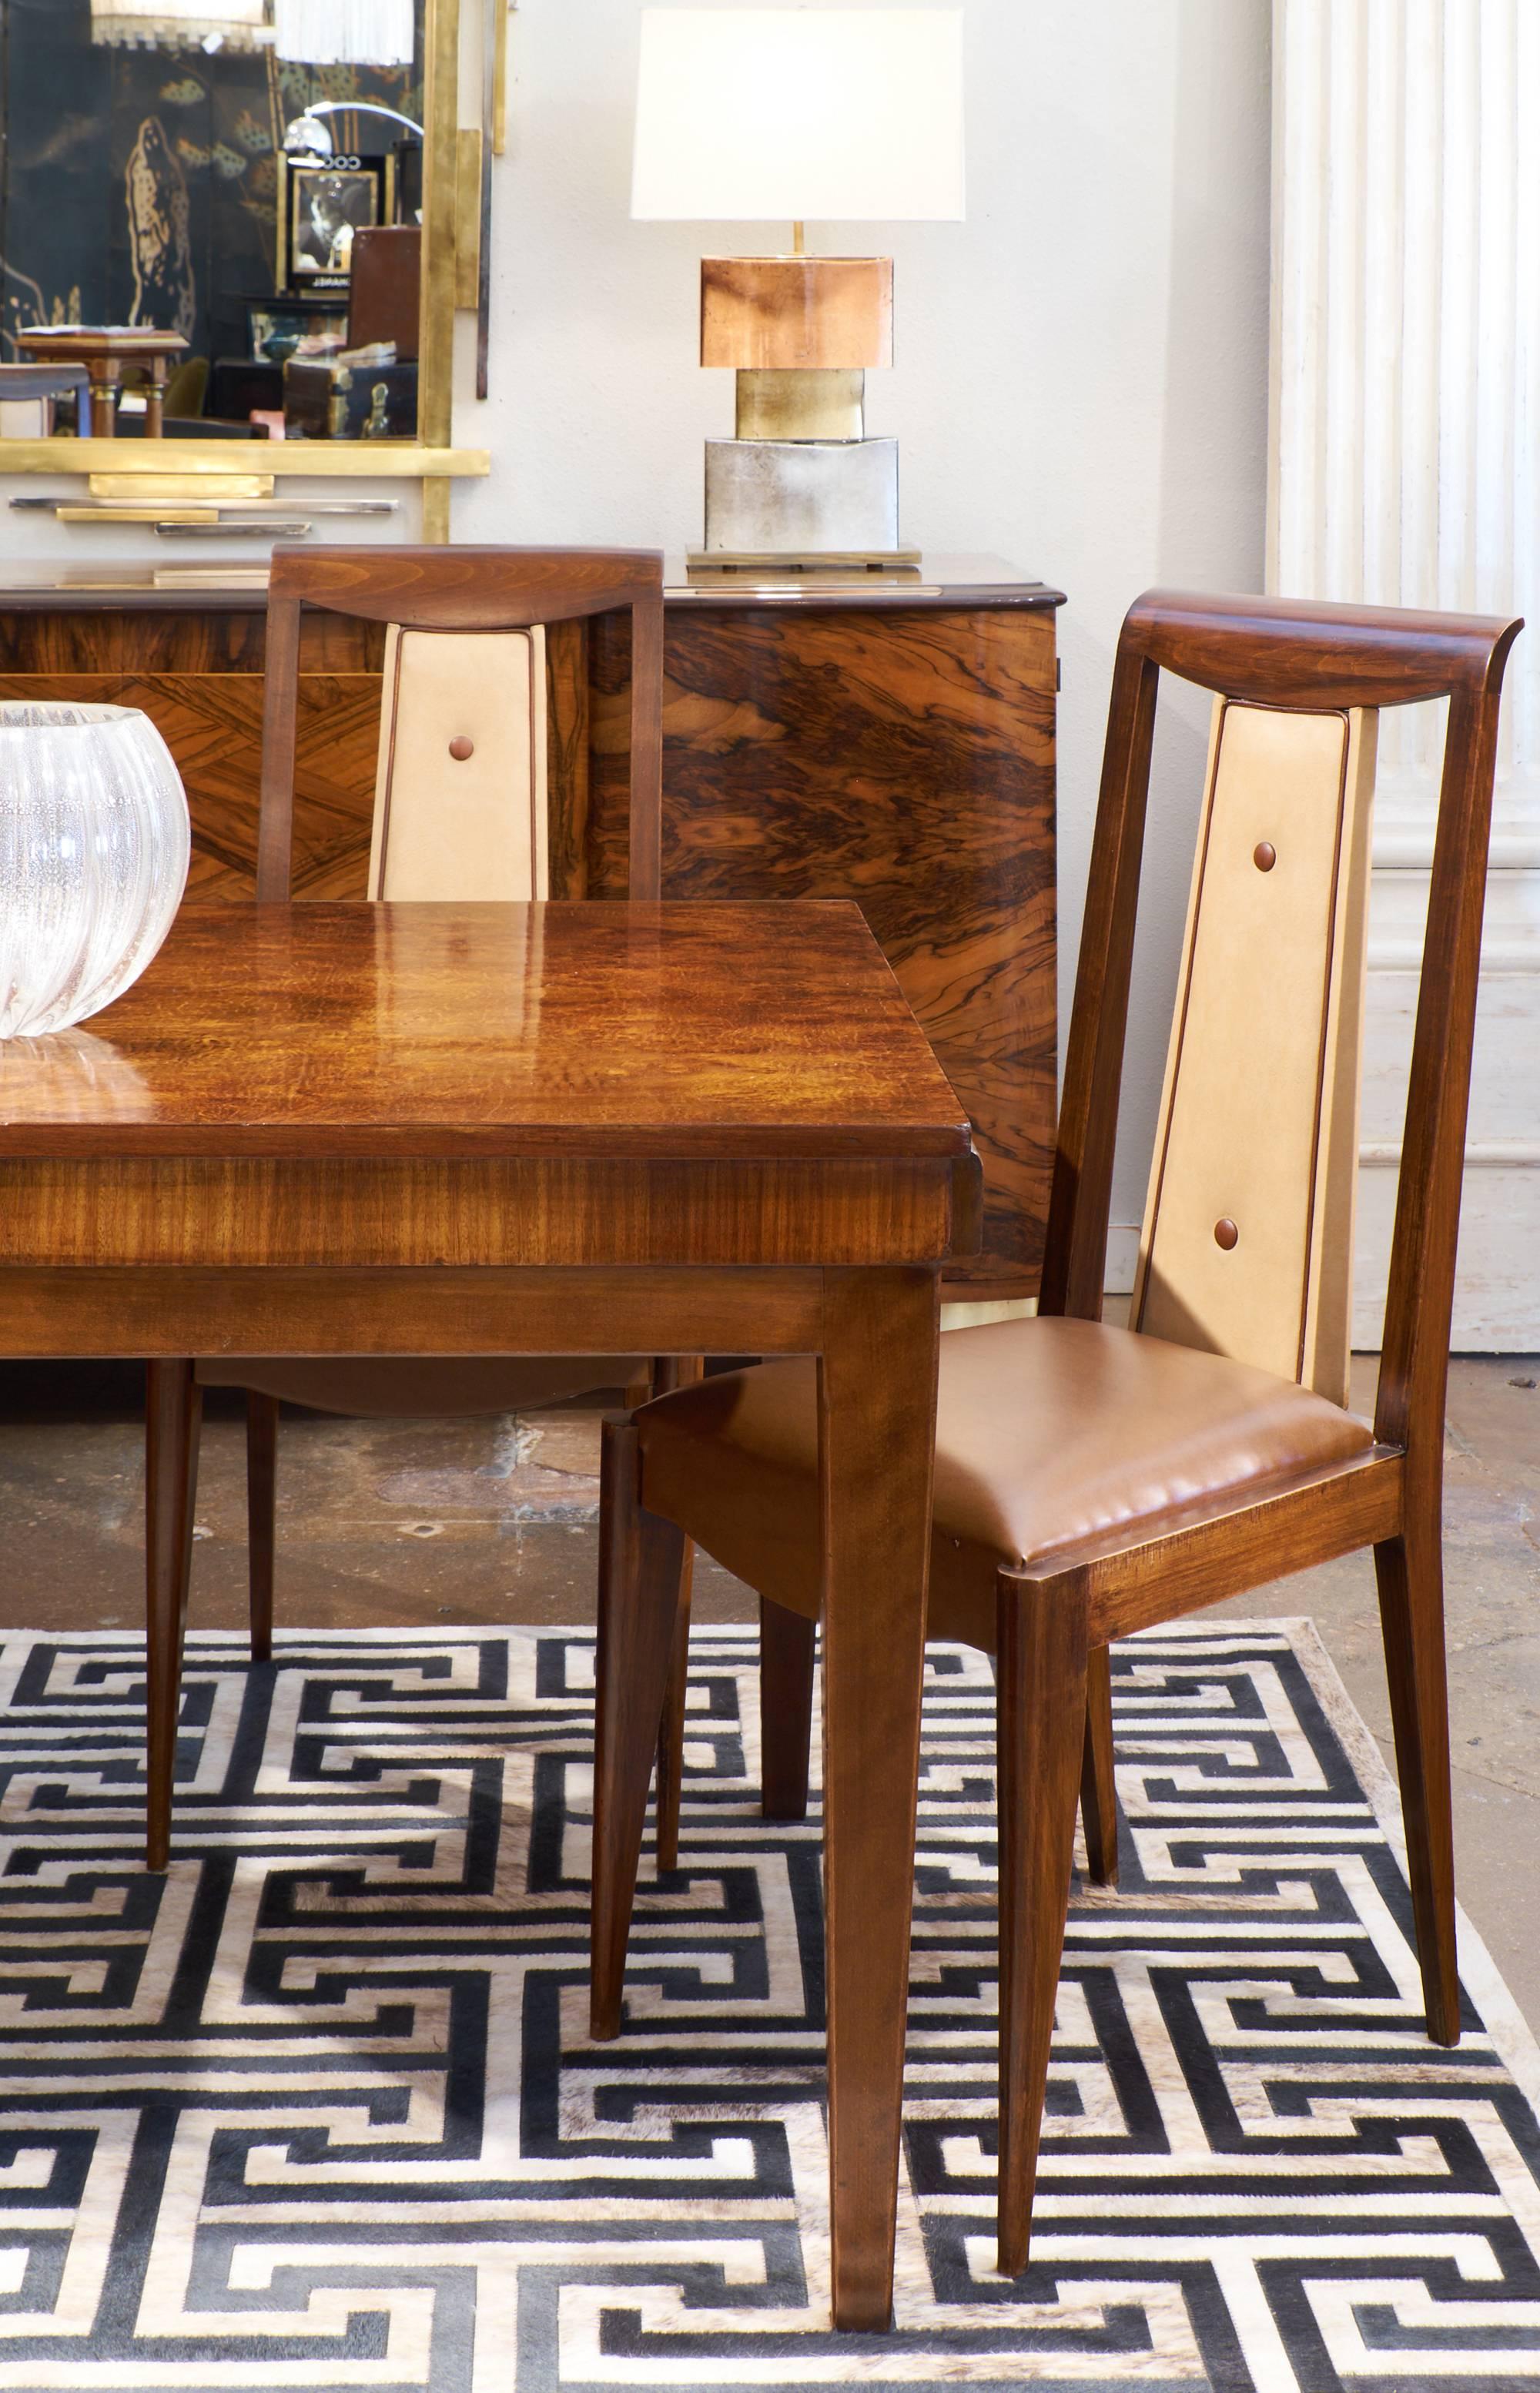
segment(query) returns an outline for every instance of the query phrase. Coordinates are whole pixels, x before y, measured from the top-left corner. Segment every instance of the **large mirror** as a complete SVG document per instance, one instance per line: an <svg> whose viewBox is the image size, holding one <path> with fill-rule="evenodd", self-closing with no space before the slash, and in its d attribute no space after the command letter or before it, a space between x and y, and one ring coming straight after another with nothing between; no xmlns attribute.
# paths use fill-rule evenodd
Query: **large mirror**
<svg viewBox="0 0 1540 2393"><path fill-rule="evenodd" d="M477 296L480 137L456 124L461 0L0 0L0 473L78 469L98 490L153 472L158 492L180 473L208 488L210 476L475 471L485 463L451 451L450 383L455 299ZM481 29L490 68L506 22L504 0Z"/></svg>

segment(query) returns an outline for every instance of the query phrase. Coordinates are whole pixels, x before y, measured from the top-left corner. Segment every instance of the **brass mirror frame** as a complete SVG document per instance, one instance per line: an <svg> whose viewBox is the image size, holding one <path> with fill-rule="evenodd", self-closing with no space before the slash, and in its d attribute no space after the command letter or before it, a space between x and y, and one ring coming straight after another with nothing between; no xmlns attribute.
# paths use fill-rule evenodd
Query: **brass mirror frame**
<svg viewBox="0 0 1540 2393"><path fill-rule="evenodd" d="M463 183L462 151L485 173L482 150L502 150L502 102L506 85L507 0L489 0L483 38L491 47L499 104L492 125L463 132L458 121L460 45L463 0L425 0L424 222L418 431L415 438L355 441L308 440L257 444L235 460L228 444L195 440L126 441L65 436L33 439L0 438L0 480L14 475L88 475L94 496L143 495L148 501L215 496L218 482L240 483L239 496L254 495L253 483L290 478L411 479L423 481L423 539L442 542L450 537L450 493L455 479L486 476L491 467L488 451L452 446L456 294L464 288L466 266L479 259L481 206L456 201ZM480 280L479 264L471 265L472 283Z"/></svg>

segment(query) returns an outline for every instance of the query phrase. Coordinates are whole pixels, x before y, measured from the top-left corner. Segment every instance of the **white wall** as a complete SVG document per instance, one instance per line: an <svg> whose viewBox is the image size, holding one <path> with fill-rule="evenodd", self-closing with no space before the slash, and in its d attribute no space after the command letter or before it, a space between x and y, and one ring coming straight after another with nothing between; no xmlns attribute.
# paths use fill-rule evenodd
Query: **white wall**
<svg viewBox="0 0 1540 2393"><path fill-rule="evenodd" d="M1068 1010L1113 647L1126 604L1151 582L1260 590L1265 519L1269 204L1269 0L966 0L970 212L966 224L882 229L810 225L812 247L891 246L896 258L897 366L868 379L870 427L902 438L904 534L937 551L990 550L1065 590L1060 765L1063 992ZM698 261L703 251L781 246L786 229L629 222L630 122L641 0L522 0L512 23L516 77L512 150L497 169L490 400L461 409L456 437L494 451L493 479L456 492L456 537L635 541L679 551L700 537L702 438L732 430L732 377L697 367ZM1113 1213L1127 1224L1140 1215L1202 761L1206 708L1188 703L1162 743L1146 877L1151 958L1129 1053L1129 1118Z"/></svg>

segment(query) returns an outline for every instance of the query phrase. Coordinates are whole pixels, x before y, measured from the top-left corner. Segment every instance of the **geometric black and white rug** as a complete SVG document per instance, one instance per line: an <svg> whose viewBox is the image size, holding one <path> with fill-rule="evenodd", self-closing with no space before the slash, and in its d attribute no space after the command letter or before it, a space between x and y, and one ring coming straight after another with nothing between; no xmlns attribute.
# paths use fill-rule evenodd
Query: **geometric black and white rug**
<svg viewBox="0 0 1540 2393"><path fill-rule="evenodd" d="M967 1648L931 1649L894 2334L854 2339L829 2332L818 1830L760 1822L753 1637L743 1628L697 1630L681 1874L641 1889L623 2037L594 2047L584 2033L593 1639L583 1633L282 1634L279 1667L251 1670L234 1636L190 1640L173 1869L163 1881L142 1874L142 1644L128 1636L0 1638L0 2393L518 2393L856 2384L879 2393L975 2384L1091 2393L1533 2387L1540 2373L1540 2060L1475 1938L1464 1947L1468 2033L1452 2054L1425 2042L1393 1790L1308 1623L1225 1623L1140 1637L1116 1654L1123 1888L1077 1895L1064 1959L1032 2269L1013 2284L994 2275L995 1866L990 1670Z"/></svg>

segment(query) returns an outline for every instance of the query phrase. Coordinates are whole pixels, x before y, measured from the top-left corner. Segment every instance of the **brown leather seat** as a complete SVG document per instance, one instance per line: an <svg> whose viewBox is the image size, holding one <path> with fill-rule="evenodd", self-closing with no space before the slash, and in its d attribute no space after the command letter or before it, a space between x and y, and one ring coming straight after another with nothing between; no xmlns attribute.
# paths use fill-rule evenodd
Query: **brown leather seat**
<svg viewBox="0 0 1540 2393"><path fill-rule="evenodd" d="M1210 1499L1340 1460L1372 1445L1370 1426L1308 1390L1242 1363L1096 1323L1050 1316L956 1330L942 1338L929 1633L994 1648L997 1568L1030 1564L1113 1529L1167 1530ZM636 1413L647 1509L679 1522L727 1568L787 1609L816 1615L820 1567L816 1362L803 1357L725 1374L659 1398Z"/></svg>

